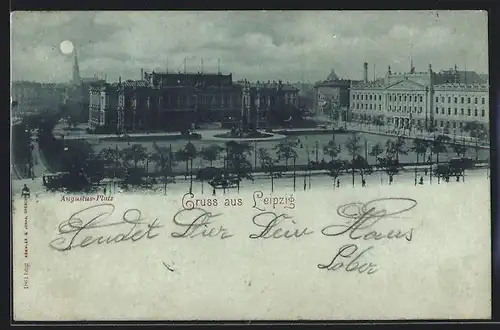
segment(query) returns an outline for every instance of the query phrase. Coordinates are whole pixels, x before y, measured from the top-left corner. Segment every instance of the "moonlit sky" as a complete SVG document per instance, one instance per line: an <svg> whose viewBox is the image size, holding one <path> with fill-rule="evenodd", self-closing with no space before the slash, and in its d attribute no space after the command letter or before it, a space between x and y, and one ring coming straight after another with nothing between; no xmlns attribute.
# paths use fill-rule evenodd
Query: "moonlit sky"
<svg viewBox="0 0 500 330"><path fill-rule="evenodd" d="M194 72L201 70L201 58L203 57L204 71L216 72L218 57L222 73L232 72L235 79L297 81L301 80L313 82L324 79L333 68L340 77L361 79L363 62L369 62L369 77L373 78L374 66L377 76L382 77L390 64L393 72L409 71L411 52L417 71L426 71L430 62L437 71L455 66L482 73L488 73L488 56L487 13L478 11L278 11L154 12L17 12L12 15L12 80L24 80L65 82L71 79L72 56L60 53L60 42L70 40L76 46L82 77L91 77L98 73L106 73L109 81L116 81L120 75L124 79L140 79L140 69L165 71L168 63L170 71L184 71L183 59L187 57L187 71Z"/></svg>

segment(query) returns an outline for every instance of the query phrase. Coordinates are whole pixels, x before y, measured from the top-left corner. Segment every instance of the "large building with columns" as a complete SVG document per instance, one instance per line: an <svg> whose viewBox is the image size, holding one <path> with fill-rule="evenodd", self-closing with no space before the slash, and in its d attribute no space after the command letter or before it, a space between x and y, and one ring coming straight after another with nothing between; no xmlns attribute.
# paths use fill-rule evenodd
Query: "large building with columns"
<svg viewBox="0 0 500 330"><path fill-rule="evenodd" d="M264 127L267 121L269 113L279 109L281 105L290 106L297 104L298 89L290 85L281 82L251 83L247 81L233 82L232 75L199 73L173 73L145 72L141 70L141 80L129 80L112 84L93 85L89 90L90 96L94 101L89 104L89 130L94 131L124 132L162 130L171 131L188 129L194 124L216 122L221 123L223 127L241 126L243 122L252 122L260 128Z"/></svg>
<svg viewBox="0 0 500 330"><path fill-rule="evenodd" d="M392 128L416 129L423 130L434 127L439 131L458 131L468 122L476 121L487 127L489 122L488 112L489 108L488 95L488 87L484 78L471 71L460 71L456 68L435 73L430 64L426 72L416 72L413 65L408 73L393 73L389 67L384 78L373 81L367 81L367 63L364 63L364 80L350 85L350 99L349 120L357 122L373 123L376 121Z"/></svg>

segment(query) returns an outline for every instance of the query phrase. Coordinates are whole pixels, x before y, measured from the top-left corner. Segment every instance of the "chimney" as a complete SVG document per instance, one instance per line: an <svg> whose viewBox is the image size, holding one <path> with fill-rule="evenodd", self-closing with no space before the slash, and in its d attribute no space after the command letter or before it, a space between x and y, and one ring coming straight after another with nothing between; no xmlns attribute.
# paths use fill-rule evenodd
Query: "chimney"
<svg viewBox="0 0 500 330"><path fill-rule="evenodd" d="M143 80L144 78L144 71L141 67L141 75L140 80Z"/></svg>
<svg viewBox="0 0 500 330"><path fill-rule="evenodd" d="M364 83L367 83L368 81L368 63L366 62L364 62L363 75L363 79Z"/></svg>

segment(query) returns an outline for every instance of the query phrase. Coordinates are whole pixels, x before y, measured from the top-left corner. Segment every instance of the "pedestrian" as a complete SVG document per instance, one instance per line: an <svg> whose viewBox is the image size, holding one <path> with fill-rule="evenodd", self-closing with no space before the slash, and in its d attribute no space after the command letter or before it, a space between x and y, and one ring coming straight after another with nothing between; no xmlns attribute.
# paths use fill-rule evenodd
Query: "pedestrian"
<svg viewBox="0 0 500 330"><path fill-rule="evenodd" d="M216 190L214 186L213 188L212 195L215 196L216 196Z"/></svg>
<svg viewBox="0 0 500 330"><path fill-rule="evenodd" d="M428 171L427 167L424 171L425 177L426 175L427 177Z"/></svg>
<svg viewBox="0 0 500 330"><path fill-rule="evenodd" d="M425 184L423 182L423 178L421 175L419 182L420 186L421 185Z"/></svg>
<svg viewBox="0 0 500 330"><path fill-rule="evenodd" d="M107 192L107 188L105 187L104 186L103 191L103 192L105 196Z"/></svg>
<svg viewBox="0 0 500 330"><path fill-rule="evenodd" d="M393 176L391 174L389 177L389 184L392 184L393 180Z"/></svg>
<svg viewBox="0 0 500 330"><path fill-rule="evenodd" d="M340 185L340 180L338 179L337 178L337 182L336 185L338 189Z"/></svg>
<svg viewBox="0 0 500 330"><path fill-rule="evenodd" d="M362 187L366 187L366 180L364 179L362 179Z"/></svg>
<svg viewBox="0 0 500 330"><path fill-rule="evenodd" d="M29 198L30 196L30 191L26 184L24 184L24 186L22 190L21 196L25 198Z"/></svg>
<svg viewBox="0 0 500 330"><path fill-rule="evenodd" d="M460 182L460 177L458 174L456 177L456 181L459 182Z"/></svg>

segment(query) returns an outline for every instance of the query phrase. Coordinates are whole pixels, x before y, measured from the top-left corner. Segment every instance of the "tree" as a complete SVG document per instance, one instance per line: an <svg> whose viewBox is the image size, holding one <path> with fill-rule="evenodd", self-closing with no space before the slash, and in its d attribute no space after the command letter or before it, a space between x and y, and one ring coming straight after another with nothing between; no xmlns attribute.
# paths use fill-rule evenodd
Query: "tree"
<svg viewBox="0 0 500 330"><path fill-rule="evenodd" d="M417 185L417 169L419 165L419 156L422 155L424 156L427 150L428 146L428 145L425 140L418 138L417 138L413 140L413 146L411 147L411 151L412 151L416 154L417 160L416 158L415 175L415 185Z"/></svg>
<svg viewBox="0 0 500 330"><path fill-rule="evenodd" d="M395 141L388 139L385 144L384 156L378 158L379 167L384 170L384 171L389 177L389 182L392 183L394 176L399 173L400 168L399 161L396 155L396 150Z"/></svg>
<svg viewBox="0 0 500 330"><path fill-rule="evenodd" d="M137 169L139 161L140 162L142 162L146 160L147 156L147 150L143 145L139 144L133 144L132 146L128 147L123 150L123 154L126 161L132 161L135 170L136 169Z"/></svg>
<svg viewBox="0 0 500 330"><path fill-rule="evenodd" d="M262 166L263 171L269 175L271 182L271 192L274 192L274 181L276 178L280 178L283 174L281 172L277 171L276 164L277 160L274 160L267 150L263 148L259 149L259 156Z"/></svg>
<svg viewBox="0 0 500 330"><path fill-rule="evenodd" d="M452 150L457 154L457 157L465 157L465 156L467 152L468 148L465 144L455 143L454 143L449 146L453 149Z"/></svg>
<svg viewBox="0 0 500 330"><path fill-rule="evenodd" d="M444 135L439 135L433 139L431 147L431 151L436 155L436 164L440 165L439 164L439 155L447 152L447 149L446 144L452 139L448 136ZM438 184L440 181L440 176L438 176Z"/></svg>
<svg viewBox="0 0 500 330"><path fill-rule="evenodd" d="M189 192L192 193L193 173L192 174L193 168L193 160L197 155L197 151L195 146L190 142L187 143L187 144L176 153L176 158L178 161L185 162L186 166L186 173L185 178L189 173L190 179L190 185ZM191 168L191 170L189 170L189 169L189 164Z"/></svg>
<svg viewBox="0 0 500 330"><path fill-rule="evenodd" d="M365 158L361 157L363 156L358 155L354 160L352 166L355 170L359 171L362 181L363 182L365 178L365 175L368 175L372 173L372 168L368 163Z"/></svg>
<svg viewBox="0 0 500 330"><path fill-rule="evenodd" d="M279 161L284 160L285 160L285 166L287 170L288 168L288 162L289 160L297 157L297 153L296 153L295 149L297 146L297 142L295 141L288 141L286 140L281 142L275 147L277 156Z"/></svg>
<svg viewBox="0 0 500 330"><path fill-rule="evenodd" d="M352 160L351 163L352 181L353 187L355 183L355 175L354 177L355 171L355 160L358 155L359 157L359 153L361 149L360 141L360 137L355 134L357 133L353 133L351 137L349 137L345 145L349 155L350 155Z"/></svg>
<svg viewBox="0 0 500 330"><path fill-rule="evenodd" d="M379 165L377 164L379 163L378 160L380 155L383 154L384 151L380 143L378 143L373 146L369 153L369 155L375 157L375 164ZM380 177L382 184L382 171Z"/></svg>
<svg viewBox="0 0 500 330"><path fill-rule="evenodd" d="M385 125L384 124L383 117L381 116L377 116L372 119L373 124L378 127L379 133L381 128L381 127Z"/></svg>
<svg viewBox="0 0 500 330"><path fill-rule="evenodd" d="M223 148L218 145L215 144L203 149L201 152L201 156L202 156L204 160L206 160L210 162L210 167L214 166L213 165L213 161L214 161L218 159Z"/></svg>
<svg viewBox="0 0 500 330"><path fill-rule="evenodd" d="M170 148L162 147L155 145L155 151L152 155L152 158L156 165L155 167L155 171L160 172L163 178L164 188L164 195L167 191L167 185L169 177L172 173L172 168L175 163L172 153Z"/></svg>
<svg viewBox="0 0 500 330"><path fill-rule="evenodd" d="M399 135L393 143L393 145L392 146L395 153L396 159L399 163L399 155L401 154L406 155L408 154L408 150L405 143L406 142L404 137L400 135Z"/></svg>
<svg viewBox="0 0 500 330"><path fill-rule="evenodd" d="M333 162L336 157L340 154L341 150L341 146L337 144L335 140L335 136L332 136L332 138L328 143L328 144L323 147L323 152L327 155L331 157L331 161Z"/></svg>
<svg viewBox="0 0 500 330"><path fill-rule="evenodd" d="M228 171L232 174L236 175L237 181L238 192L239 192L240 184L242 178L245 177L253 180L250 174L251 164L247 158L250 154L253 149L249 144L245 143L239 143L235 141L228 141L226 144L226 166Z"/></svg>
<svg viewBox="0 0 500 330"><path fill-rule="evenodd" d="M468 132L470 136L470 137L475 139L475 143L476 161L478 160L479 156L479 149L480 151L479 141L483 141L487 139L488 135L488 134L487 130L485 126L476 121L472 122L467 122L463 127L463 131Z"/></svg>
<svg viewBox="0 0 500 330"><path fill-rule="evenodd" d="M260 163L261 168L264 168L264 164L268 157L270 157L269 152L267 148L259 148L258 151L258 156Z"/></svg>

